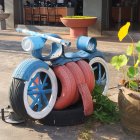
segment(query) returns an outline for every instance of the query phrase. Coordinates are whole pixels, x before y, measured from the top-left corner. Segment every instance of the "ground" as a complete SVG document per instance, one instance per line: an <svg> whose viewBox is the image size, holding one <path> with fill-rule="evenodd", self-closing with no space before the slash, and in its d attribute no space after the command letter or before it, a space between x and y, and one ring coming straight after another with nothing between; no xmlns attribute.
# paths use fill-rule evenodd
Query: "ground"
<svg viewBox="0 0 140 140"><path fill-rule="evenodd" d="M0 140L33 140L72 140L83 139L88 140L92 139L99 140L139 140L140 137L133 135L128 134L124 132L119 122L114 124L102 124L98 122L92 121L81 125L66 127L56 127L44 126L36 122L29 122L25 124L15 126L7 124L0 120ZM8 30L4 31L0 31L0 80L1 78L0 87L0 96L1 94L0 103L0 109L7 106L9 104L8 99L8 92L11 80L12 72L20 62L26 58L30 57L29 54L24 52L21 47L20 42L24 36L23 34L19 34L12 30ZM105 56L107 62L109 67L110 81L110 88L116 87L122 74L118 72L109 64L111 57L115 54L119 54L125 51L125 49L128 45L128 40L124 41L123 43L119 43L116 36L97 36L93 35L97 38L98 44L98 49L102 51ZM108 95L113 101L117 102L118 89L114 88L108 91ZM58 32L63 38L68 39L72 42L72 48L68 48L67 50L71 50L75 51L75 44L73 39L69 39L69 35Z"/></svg>

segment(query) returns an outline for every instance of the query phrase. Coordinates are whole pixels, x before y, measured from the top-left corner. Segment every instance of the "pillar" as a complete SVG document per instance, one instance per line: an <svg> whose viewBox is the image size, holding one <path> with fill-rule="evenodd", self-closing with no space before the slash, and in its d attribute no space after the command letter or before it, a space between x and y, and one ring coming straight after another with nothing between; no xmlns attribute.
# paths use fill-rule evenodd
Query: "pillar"
<svg viewBox="0 0 140 140"><path fill-rule="evenodd" d="M9 28L14 28L15 23L14 22L14 0L5 0L4 3L5 7L5 11L6 13L10 13L10 15L8 19L6 19L6 27Z"/></svg>
<svg viewBox="0 0 140 140"><path fill-rule="evenodd" d="M97 34L101 34L102 28L102 0L83 0L83 15L88 16L94 16L98 18L96 24L94 25L90 28L89 29L90 31L95 33Z"/></svg>

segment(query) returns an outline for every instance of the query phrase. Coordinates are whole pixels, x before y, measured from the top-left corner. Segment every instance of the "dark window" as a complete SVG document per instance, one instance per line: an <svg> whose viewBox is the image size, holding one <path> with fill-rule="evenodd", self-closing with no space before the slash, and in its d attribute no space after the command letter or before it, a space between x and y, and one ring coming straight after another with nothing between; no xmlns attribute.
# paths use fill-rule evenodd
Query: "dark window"
<svg viewBox="0 0 140 140"><path fill-rule="evenodd" d="M4 10L4 0L0 0L0 5L2 5L3 6L3 10Z"/></svg>

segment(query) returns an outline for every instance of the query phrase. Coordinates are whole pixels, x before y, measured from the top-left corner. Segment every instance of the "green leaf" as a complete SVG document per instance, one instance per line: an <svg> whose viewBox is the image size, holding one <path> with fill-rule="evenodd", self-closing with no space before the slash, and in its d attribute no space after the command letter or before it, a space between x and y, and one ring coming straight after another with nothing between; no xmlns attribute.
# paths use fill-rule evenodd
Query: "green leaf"
<svg viewBox="0 0 140 140"><path fill-rule="evenodd" d="M114 56L111 60L111 64L118 70L122 67L126 65L128 61L127 57L125 56L127 55L121 55L119 56Z"/></svg>
<svg viewBox="0 0 140 140"><path fill-rule="evenodd" d="M95 100L97 101L94 107L94 111L93 118L100 121L104 123L113 123L120 120L119 110L117 104L116 104L108 98L108 97L101 94L102 92L100 90L100 86L96 85L95 86L92 96L93 99L97 99Z"/></svg>
<svg viewBox="0 0 140 140"><path fill-rule="evenodd" d="M136 49L140 54L140 40L136 45Z"/></svg>
<svg viewBox="0 0 140 140"><path fill-rule="evenodd" d="M133 90L138 89L138 83L134 81L130 81L129 84L130 88L135 89Z"/></svg>
<svg viewBox="0 0 140 140"><path fill-rule="evenodd" d="M132 66L128 68L127 75L129 78L134 78L138 73L138 68Z"/></svg>
<svg viewBox="0 0 140 140"><path fill-rule="evenodd" d="M133 54L133 49L134 47L132 43L130 46L128 46L126 53L129 57L130 56Z"/></svg>

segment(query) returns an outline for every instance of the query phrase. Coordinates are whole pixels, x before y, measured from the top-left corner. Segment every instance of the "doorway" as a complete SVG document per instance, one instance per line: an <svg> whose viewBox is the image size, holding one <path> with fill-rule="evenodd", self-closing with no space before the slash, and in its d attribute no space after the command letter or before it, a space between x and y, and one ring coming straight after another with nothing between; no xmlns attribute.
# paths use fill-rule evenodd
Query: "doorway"
<svg viewBox="0 0 140 140"><path fill-rule="evenodd" d="M110 16L109 21L109 29L112 30L117 30L123 25L127 22L131 22L131 30L134 31L140 31L140 25L139 27L140 19L140 1L138 0L110 0L110 11L109 18Z"/></svg>
<svg viewBox="0 0 140 140"><path fill-rule="evenodd" d="M5 8L4 7L4 0L0 0L0 5L2 5L4 11Z"/></svg>

